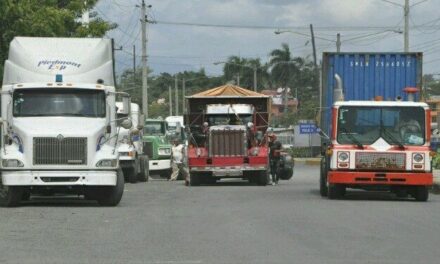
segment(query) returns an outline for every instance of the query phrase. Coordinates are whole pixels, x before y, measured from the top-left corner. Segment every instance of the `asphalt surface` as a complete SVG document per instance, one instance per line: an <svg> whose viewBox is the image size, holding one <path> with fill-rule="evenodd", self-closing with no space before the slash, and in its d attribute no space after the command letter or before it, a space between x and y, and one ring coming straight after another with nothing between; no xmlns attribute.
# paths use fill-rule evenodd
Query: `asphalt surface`
<svg viewBox="0 0 440 264"><path fill-rule="evenodd" d="M0 208L0 263L185 263L369 263L440 263L440 196L432 195L427 203L399 199L387 194L350 191L346 200L332 201L320 198L318 191L318 166L297 165L293 179L276 186L252 186L245 182L221 183L214 186L185 187L182 182L152 181L147 183L127 184L122 203L117 207L100 207L95 203L75 198L53 199L34 198L20 208Z"/></svg>

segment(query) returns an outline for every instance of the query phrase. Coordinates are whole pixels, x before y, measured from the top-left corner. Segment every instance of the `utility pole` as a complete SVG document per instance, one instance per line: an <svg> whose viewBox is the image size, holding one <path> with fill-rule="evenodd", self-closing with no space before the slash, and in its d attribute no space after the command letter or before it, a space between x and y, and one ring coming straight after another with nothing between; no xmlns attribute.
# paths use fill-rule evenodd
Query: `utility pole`
<svg viewBox="0 0 440 264"><path fill-rule="evenodd" d="M182 113L184 116L185 112L185 96L186 82L184 77L182 80Z"/></svg>
<svg viewBox="0 0 440 264"><path fill-rule="evenodd" d="M240 74L238 71L237 76L237 86L240 86Z"/></svg>
<svg viewBox="0 0 440 264"><path fill-rule="evenodd" d="M253 75L254 79L254 91L257 92L257 67L258 66L254 65L253 69L254 77Z"/></svg>
<svg viewBox="0 0 440 264"><path fill-rule="evenodd" d="M409 52L409 15L410 9L409 4L409 0L405 0L404 13L404 52Z"/></svg>
<svg viewBox="0 0 440 264"><path fill-rule="evenodd" d="M148 22L147 18L145 0L142 0L141 13L141 18L142 40L142 105L143 113L146 119L148 116L148 83L147 54L147 22Z"/></svg>
<svg viewBox="0 0 440 264"><path fill-rule="evenodd" d="M336 49L339 54L341 47L340 33L337 33L337 34Z"/></svg>
<svg viewBox="0 0 440 264"><path fill-rule="evenodd" d="M178 77L176 73L175 78L175 114L177 117L178 113Z"/></svg>
<svg viewBox="0 0 440 264"><path fill-rule="evenodd" d="M171 85L169 85L168 89L169 87L169 115L172 116L172 92Z"/></svg>
<svg viewBox="0 0 440 264"><path fill-rule="evenodd" d="M317 68L317 61L316 52L315 39L314 35L313 26L314 25L310 24L311 38L313 52L313 56L315 69Z"/></svg>
<svg viewBox="0 0 440 264"><path fill-rule="evenodd" d="M88 28L89 26L90 18L89 14L89 10L87 6L87 0L84 1L84 6L85 8L83 13L82 16L81 24L85 27Z"/></svg>
<svg viewBox="0 0 440 264"><path fill-rule="evenodd" d="M134 44L133 46L133 87L137 86L136 85L136 49Z"/></svg>

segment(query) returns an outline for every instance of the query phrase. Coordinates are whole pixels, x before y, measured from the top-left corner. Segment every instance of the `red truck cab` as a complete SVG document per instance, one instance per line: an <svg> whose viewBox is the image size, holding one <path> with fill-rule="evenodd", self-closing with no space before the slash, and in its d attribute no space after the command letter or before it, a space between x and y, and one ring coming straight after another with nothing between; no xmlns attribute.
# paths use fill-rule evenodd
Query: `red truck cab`
<svg viewBox="0 0 440 264"><path fill-rule="evenodd" d="M324 149L321 163L320 190L321 195L333 199L342 198L345 194L347 188L355 188L367 190L385 190L393 192L402 197L410 195L419 201L426 201L429 195L428 188L433 182L430 151L430 111L428 105L422 102L380 101L336 101L332 108L332 127L329 144Z"/></svg>

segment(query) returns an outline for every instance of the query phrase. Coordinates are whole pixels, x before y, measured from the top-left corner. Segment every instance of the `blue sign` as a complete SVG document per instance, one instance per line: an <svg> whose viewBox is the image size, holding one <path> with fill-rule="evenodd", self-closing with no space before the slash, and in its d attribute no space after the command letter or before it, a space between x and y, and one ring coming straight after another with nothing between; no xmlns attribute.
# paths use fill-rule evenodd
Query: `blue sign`
<svg viewBox="0 0 440 264"><path fill-rule="evenodd" d="M318 129L315 124L307 123L300 123L299 126L300 134L315 134L319 132Z"/></svg>

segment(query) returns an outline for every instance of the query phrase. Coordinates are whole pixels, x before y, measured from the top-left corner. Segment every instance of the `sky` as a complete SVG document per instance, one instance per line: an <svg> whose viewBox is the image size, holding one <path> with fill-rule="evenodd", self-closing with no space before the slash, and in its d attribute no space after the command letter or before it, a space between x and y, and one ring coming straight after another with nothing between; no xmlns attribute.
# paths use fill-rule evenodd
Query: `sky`
<svg viewBox="0 0 440 264"><path fill-rule="evenodd" d="M166 72L173 74L180 71L188 70L197 71L203 68L208 75L217 76L221 74L223 65L213 63L225 61L231 55L249 58L260 58L262 62L268 61L270 51L281 47L281 43L287 43L295 56L302 56L312 60L312 49L309 24L313 24L316 41L318 63L324 51L336 51L336 33L341 33L341 52L403 52L403 30L404 26L403 9L404 0L145 0L146 5L151 5L147 12L147 17L152 23L148 25L148 43L147 47L148 65L154 75ZM100 0L94 10L104 19L118 24L118 28L108 32L107 36L115 39L115 45L123 47L121 51L116 51L116 66L119 73L133 65L133 45L136 46L136 63L139 67L141 60L141 11L139 7L141 0ZM424 52L423 73L440 73L440 0L410 0L410 17L409 21L410 35L409 46L411 51ZM281 34L275 34L276 30L287 31Z"/></svg>

